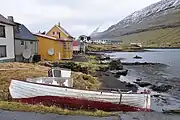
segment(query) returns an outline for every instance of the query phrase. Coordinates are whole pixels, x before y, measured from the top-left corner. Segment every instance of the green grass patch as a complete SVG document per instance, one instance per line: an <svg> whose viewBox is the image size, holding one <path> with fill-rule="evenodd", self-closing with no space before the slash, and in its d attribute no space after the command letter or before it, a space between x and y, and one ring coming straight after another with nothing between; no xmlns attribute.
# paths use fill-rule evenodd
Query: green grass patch
<svg viewBox="0 0 180 120"><path fill-rule="evenodd" d="M123 44L116 45L116 44L111 45L109 44L105 45L101 44L92 44L88 45L88 50L91 51L128 51L126 52L130 51L128 52L139 51L143 51L144 49L143 48L130 46L130 44L128 43Z"/></svg>
<svg viewBox="0 0 180 120"><path fill-rule="evenodd" d="M135 43L142 43L143 47L180 47L180 27L174 27L176 28L171 28L161 29L150 31L142 32L129 35L121 36L120 38L123 42L124 44Z"/></svg>
<svg viewBox="0 0 180 120"><path fill-rule="evenodd" d="M78 111L72 110L62 109L55 106L47 107L48 106L38 105L33 105L25 104L14 102L0 101L0 109L12 111L17 111L30 112L47 113L53 113L61 115L75 115L90 116L101 117L114 116L118 116L119 114L120 113L110 112L106 112L98 110L96 111L92 111L94 112L89 111L77 110Z"/></svg>
<svg viewBox="0 0 180 120"><path fill-rule="evenodd" d="M73 84L74 88L88 90L98 90L100 88L101 84L99 80L97 79L99 78L94 77L91 75L83 74L79 72L80 73L76 72L72 74L73 80Z"/></svg>
<svg viewBox="0 0 180 120"><path fill-rule="evenodd" d="M19 63L15 62L10 62L6 63L0 63L0 68L3 69L5 69L0 71L0 100L8 100L9 98L9 93L8 89L10 84L10 82L12 79L19 80L26 80L26 78L44 77L48 76L47 75L48 68L43 66L40 66L36 64ZM14 70L16 69L18 69L19 68L24 68L26 69L19 70ZM14 69L13 71L12 69L13 69Z"/></svg>
<svg viewBox="0 0 180 120"><path fill-rule="evenodd" d="M89 45L88 46L88 51L109 51L114 50L121 51L122 49L120 45L112 44L113 45L107 44L91 44Z"/></svg>

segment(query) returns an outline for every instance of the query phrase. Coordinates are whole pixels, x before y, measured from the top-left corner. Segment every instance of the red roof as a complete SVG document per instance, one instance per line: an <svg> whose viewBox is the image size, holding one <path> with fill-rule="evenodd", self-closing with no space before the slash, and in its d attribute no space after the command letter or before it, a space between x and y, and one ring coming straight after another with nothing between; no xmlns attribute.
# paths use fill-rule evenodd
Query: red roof
<svg viewBox="0 0 180 120"><path fill-rule="evenodd" d="M73 41L73 46L78 46L79 45L79 41Z"/></svg>

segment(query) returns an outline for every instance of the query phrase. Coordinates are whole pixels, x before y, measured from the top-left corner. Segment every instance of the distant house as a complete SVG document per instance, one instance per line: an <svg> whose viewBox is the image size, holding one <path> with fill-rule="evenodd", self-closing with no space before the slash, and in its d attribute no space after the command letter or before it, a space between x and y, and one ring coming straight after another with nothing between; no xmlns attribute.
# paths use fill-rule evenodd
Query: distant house
<svg viewBox="0 0 180 120"><path fill-rule="evenodd" d="M75 40L77 41L73 41L73 53L79 53L80 51L80 46L81 44L79 40Z"/></svg>
<svg viewBox="0 0 180 120"><path fill-rule="evenodd" d="M1 63L3 61L14 61L15 56L14 55L14 33L13 29L14 23L10 21L0 14L0 59Z"/></svg>
<svg viewBox="0 0 180 120"><path fill-rule="evenodd" d="M97 44L118 44L122 43L122 41L117 39L105 38L107 39L96 39L92 40L92 43Z"/></svg>
<svg viewBox="0 0 180 120"><path fill-rule="evenodd" d="M135 47L137 47L142 48L142 44L140 43L130 43L130 46Z"/></svg>
<svg viewBox="0 0 180 120"><path fill-rule="evenodd" d="M63 54L61 56L62 59L72 59L73 50L72 43L74 38L60 25L60 23L57 24L59 25L56 25L51 29L48 31L46 35L52 37L56 38L58 40L63 41L63 46L60 47L63 47L63 52L62 50Z"/></svg>
<svg viewBox="0 0 180 120"><path fill-rule="evenodd" d="M79 37L80 42L81 42L90 43L88 44L92 43L91 38L90 36L82 35L80 36Z"/></svg>
<svg viewBox="0 0 180 120"><path fill-rule="evenodd" d="M8 19L15 24L14 28L15 40L15 60L20 62L24 60L23 53L25 51L29 51L30 56L29 60L34 56L32 55L37 55L38 53L38 41L34 35L26 28L23 24L15 22L14 21L12 16L9 16Z"/></svg>

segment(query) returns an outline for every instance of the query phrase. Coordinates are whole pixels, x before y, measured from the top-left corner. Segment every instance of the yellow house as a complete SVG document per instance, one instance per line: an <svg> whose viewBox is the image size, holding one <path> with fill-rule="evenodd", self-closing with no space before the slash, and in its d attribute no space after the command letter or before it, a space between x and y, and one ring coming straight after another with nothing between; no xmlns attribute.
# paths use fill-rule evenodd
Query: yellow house
<svg viewBox="0 0 180 120"><path fill-rule="evenodd" d="M73 51L72 43L74 38L59 24L61 23L59 23L56 25L48 31L46 35L49 36L54 37L59 40L62 40L64 42L63 45L64 43L63 48L64 48L63 51L63 55L65 56L62 56L64 60L65 59L72 59Z"/></svg>
<svg viewBox="0 0 180 120"><path fill-rule="evenodd" d="M73 37L58 24L59 25L55 25L50 31L48 31L46 35L44 34L35 34L38 40L38 51L41 56L41 60L48 60L52 61L64 59L72 59L73 49L72 45Z"/></svg>

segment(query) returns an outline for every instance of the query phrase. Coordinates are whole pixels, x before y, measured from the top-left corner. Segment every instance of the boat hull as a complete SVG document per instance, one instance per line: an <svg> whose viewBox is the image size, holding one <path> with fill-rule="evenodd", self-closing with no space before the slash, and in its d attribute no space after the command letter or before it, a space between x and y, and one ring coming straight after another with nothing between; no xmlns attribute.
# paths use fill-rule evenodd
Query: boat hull
<svg viewBox="0 0 180 120"><path fill-rule="evenodd" d="M9 88L10 92L11 95L14 100L19 102L31 104L42 104L48 106L54 106L54 105L59 107L71 109L86 109L93 110L95 109L107 111L120 111L129 112L146 111L150 111L150 95L146 94L122 94L122 97L120 94L116 93L108 93L92 91L79 90L67 88L63 88L55 86L44 85L32 83L13 80L12 80Z"/></svg>
<svg viewBox="0 0 180 120"><path fill-rule="evenodd" d="M82 99L73 98L69 97L65 97L49 96L39 96L37 97L27 98L13 99L18 102L30 104L34 105L39 104L47 106L55 106L68 109L77 109L92 110L96 110L111 111L115 111L132 112L137 112L139 111L150 112L150 109L134 107L132 106L120 104L115 104L108 102L94 101Z"/></svg>

